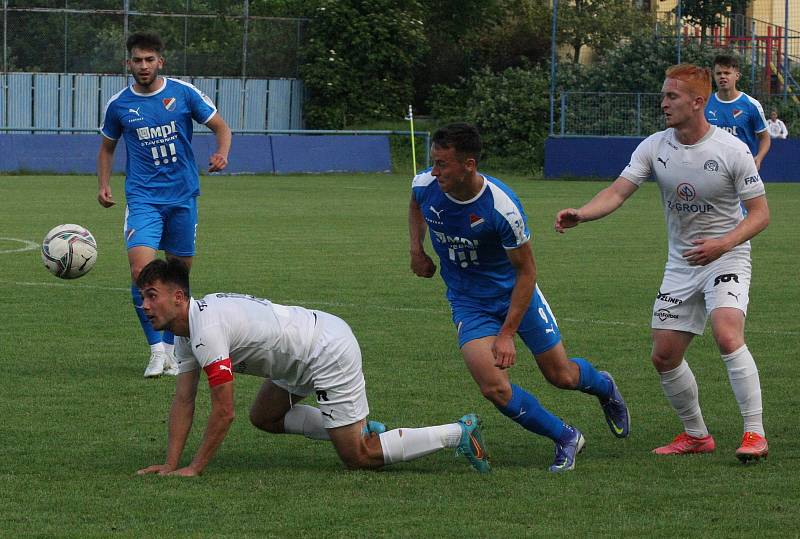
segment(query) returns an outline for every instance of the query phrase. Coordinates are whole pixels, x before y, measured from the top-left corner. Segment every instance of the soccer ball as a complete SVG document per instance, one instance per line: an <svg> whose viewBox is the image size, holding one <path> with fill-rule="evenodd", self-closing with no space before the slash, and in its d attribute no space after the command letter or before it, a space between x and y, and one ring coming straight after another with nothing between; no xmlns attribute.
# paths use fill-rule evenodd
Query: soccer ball
<svg viewBox="0 0 800 539"><path fill-rule="evenodd" d="M74 279L82 276L89 272L94 266L97 258L97 244L91 233L82 226L74 224L63 224L55 227L46 234L43 240L41 250L43 263L48 270L57 277L64 279Z"/></svg>

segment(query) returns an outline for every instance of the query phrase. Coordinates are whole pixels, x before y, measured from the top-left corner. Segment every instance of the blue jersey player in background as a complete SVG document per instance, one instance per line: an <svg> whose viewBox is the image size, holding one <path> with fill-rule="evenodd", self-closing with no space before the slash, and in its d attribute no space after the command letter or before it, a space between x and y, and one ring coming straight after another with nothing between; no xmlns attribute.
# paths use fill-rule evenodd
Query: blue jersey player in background
<svg viewBox="0 0 800 539"><path fill-rule="evenodd" d="M231 142L231 131L211 101L192 85L176 79L160 77L158 72L164 67L163 44L158 35L149 33L133 33L125 43L129 54L127 64L135 82L112 97L106 105L101 131L103 137L98 157L98 201L105 208L115 204L110 185L114 151L120 138L124 139L127 154L125 187L126 207L124 234L133 283L143 267L155 258L158 250L164 250L167 257L179 258L190 268L194 254L197 219L197 197L199 193L199 175L191 144L193 129L192 120L208 126L216 136L217 149L209 158L208 172L222 171L226 166ZM173 358L173 334L155 331L141 309L142 299L137 287L132 284L131 291L134 305L151 350L150 361L144 373L144 377L156 377L162 374L177 375L177 367Z"/></svg>
<svg viewBox="0 0 800 539"><path fill-rule="evenodd" d="M705 109L705 116L709 124L725 129L744 142L748 147L753 156L758 170L769 150L771 143L766 119L760 102L747 94L738 90L735 85L741 76L737 57L726 54L722 54L715 57L713 65L713 75L717 90L710 98Z"/></svg>
<svg viewBox="0 0 800 539"><path fill-rule="evenodd" d="M432 168L414 177L409 213L411 268L417 276L431 278L437 267L423 248L426 230L430 228L431 242L438 255L461 351L467 367L483 394L502 413L528 430L550 438L555 444L555 456L550 472L573 470L576 456L585 443L582 433L544 408L532 394L510 381L507 369L516 363L514 335L518 334L533 354L542 373L548 381L559 388L580 390L598 397L612 433L618 437L626 437L629 432L628 410L611 376L597 370L584 358L567 358L555 317L536 283L536 268L531 248L527 217L517 196L499 180L479 173L477 169L482 147L478 130L471 125L459 123L446 126L434 133L432 141Z"/></svg>

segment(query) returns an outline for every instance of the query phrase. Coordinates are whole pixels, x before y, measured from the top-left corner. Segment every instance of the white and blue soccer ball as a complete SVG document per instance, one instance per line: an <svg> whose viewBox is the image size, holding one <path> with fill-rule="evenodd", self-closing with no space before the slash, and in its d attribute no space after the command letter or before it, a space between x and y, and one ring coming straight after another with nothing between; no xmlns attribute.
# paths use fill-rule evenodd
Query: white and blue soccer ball
<svg viewBox="0 0 800 539"><path fill-rule="evenodd" d="M74 224L64 224L55 227L46 234L43 240L41 250L43 263L48 270L57 277L64 279L74 279L83 276L93 268L97 259L97 243L92 234L84 227Z"/></svg>

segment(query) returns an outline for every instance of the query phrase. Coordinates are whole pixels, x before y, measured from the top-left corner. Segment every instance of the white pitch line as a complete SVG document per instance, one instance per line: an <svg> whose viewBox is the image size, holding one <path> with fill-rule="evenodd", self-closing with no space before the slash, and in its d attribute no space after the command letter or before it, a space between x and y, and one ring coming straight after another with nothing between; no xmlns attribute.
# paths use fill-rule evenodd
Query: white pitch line
<svg viewBox="0 0 800 539"><path fill-rule="evenodd" d="M35 250L39 248L39 244L31 241L22 239L6 237L0 237L0 241L6 241L23 243L25 245L19 248L13 249L1 249L0 254L5 254Z"/></svg>
<svg viewBox="0 0 800 539"><path fill-rule="evenodd" d="M284 299L279 301L284 304L305 305L310 307L319 306L349 308L362 308L367 307L383 311L442 313L450 312L448 308L400 307L372 304L360 304L330 301L317 301L298 299ZM92 289L125 292L130 292L130 288L110 287L95 285L85 285L73 282L25 282L0 280L0 284L9 284L19 286L77 288ZM562 317L558 319L571 323L629 327L634 328L640 328L644 325L641 323L595 319L579 319ZM781 336L800 336L800 332L794 331L760 330L748 328L745 332Z"/></svg>

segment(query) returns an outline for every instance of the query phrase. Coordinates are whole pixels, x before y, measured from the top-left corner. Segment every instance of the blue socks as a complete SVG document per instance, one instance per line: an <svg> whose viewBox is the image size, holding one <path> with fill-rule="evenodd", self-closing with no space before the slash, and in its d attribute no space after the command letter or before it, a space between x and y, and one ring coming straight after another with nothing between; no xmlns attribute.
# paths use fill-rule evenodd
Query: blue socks
<svg viewBox="0 0 800 539"><path fill-rule="evenodd" d="M612 395L612 386L609 380L603 376L584 358L570 358L570 360L578 366L580 374L579 384L577 388L579 391L593 395L604 401L609 399Z"/></svg>
<svg viewBox="0 0 800 539"><path fill-rule="evenodd" d="M149 345L153 345L162 342L162 333L154 330L150 322L145 315L142 309L143 299L138 288L135 284L131 284L131 290L132 300L138 317L143 330ZM172 337L171 333L167 332Z"/></svg>
<svg viewBox="0 0 800 539"><path fill-rule="evenodd" d="M545 436L555 441L562 437L565 425L562 420L543 407L534 396L515 384L511 384L512 392L511 400L504 406L496 406L500 412L519 424L524 428L537 434Z"/></svg>

